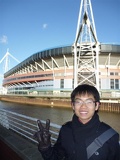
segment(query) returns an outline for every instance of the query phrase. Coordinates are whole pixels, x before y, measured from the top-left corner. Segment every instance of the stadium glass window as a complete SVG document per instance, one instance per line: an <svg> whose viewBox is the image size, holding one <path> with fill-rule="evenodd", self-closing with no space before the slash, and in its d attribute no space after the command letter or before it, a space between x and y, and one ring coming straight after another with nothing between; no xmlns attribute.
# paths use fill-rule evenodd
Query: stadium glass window
<svg viewBox="0 0 120 160"><path fill-rule="evenodd" d="M111 89L119 89L119 80L117 79L111 79L110 82Z"/></svg>
<svg viewBox="0 0 120 160"><path fill-rule="evenodd" d="M114 79L110 79L110 89L114 89Z"/></svg>
<svg viewBox="0 0 120 160"><path fill-rule="evenodd" d="M64 79L61 79L60 86L60 88L64 88Z"/></svg>
<svg viewBox="0 0 120 160"><path fill-rule="evenodd" d="M117 79L115 79L115 89L119 89L119 80Z"/></svg>
<svg viewBox="0 0 120 160"><path fill-rule="evenodd" d="M74 79L72 79L72 87L74 90Z"/></svg>
<svg viewBox="0 0 120 160"><path fill-rule="evenodd" d="M114 75L114 72L110 72L110 75Z"/></svg>
<svg viewBox="0 0 120 160"><path fill-rule="evenodd" d="M118 76L118 72L110 72L110 75L113 75Z"/></svg>
<svg viewBox="0 0 120 160"><path fill-rule="evenodd" d="M101 79L99 79L99 89L101 89Z"/></svg>
<svg viewBox="0 0 120 160"><path fill-rule="evenodd" d="M115 75L118 76L118 72L115 72Z"/></svg>

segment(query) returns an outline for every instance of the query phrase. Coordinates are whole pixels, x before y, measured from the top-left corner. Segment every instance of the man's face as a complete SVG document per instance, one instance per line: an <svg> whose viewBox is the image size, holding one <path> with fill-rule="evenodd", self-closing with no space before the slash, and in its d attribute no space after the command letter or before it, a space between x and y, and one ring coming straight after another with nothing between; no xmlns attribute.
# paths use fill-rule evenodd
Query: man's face
<svg viewBox="0 0 120 160"><path fill-rule="evenodd" d="M78 117L80 121L84 124L88 122L93 116L96 110L98 110L99 106L99 102L95 102L95 100L93 96L94 95L89 94L85 93L87 94L79 95L79 94L75 96L75 99L73 103L72 104L73 109L75 113Z"/></svg>

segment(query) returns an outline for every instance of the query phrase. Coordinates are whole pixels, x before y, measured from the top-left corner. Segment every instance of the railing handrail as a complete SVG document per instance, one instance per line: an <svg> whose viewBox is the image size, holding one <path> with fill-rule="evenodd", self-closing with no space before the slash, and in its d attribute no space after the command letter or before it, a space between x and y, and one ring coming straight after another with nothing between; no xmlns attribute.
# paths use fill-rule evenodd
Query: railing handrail
<svg viewBox="0 0 120 160"><path fill-rule="evenodd" d="M37 120L39 119L35 118L21 114L14 112L3 109L0 109L0 123L2 126L15 132L32 141L32 142L39 143L35 140L34 135L37 130L38 132ZM53 145L56 141L59 133L59 131L61 127L62 126L54 123L50 123L50 127L51 139ZM46 122L47 121L41 120L42 124L45 124ZM119 143L120 145L120 140ZM14 121L15 120L17 121Z"/></svg>
<svg viewBox="0 0 120 160"><path fill-rule="evenodd" d="M0 109L0 124L5 127L5 128L10 129L26 138L36 143L39 143L35 140L34 135L37 130L38 132L37 120L39 119L35 118L21 114L14 112L3 109ZM50 127L51 139L53 145L57 139L59 131L61 127L62 126L54 123L50 123ZM41 123L44 125L46 122L47 121L41 120Z"/></svg>

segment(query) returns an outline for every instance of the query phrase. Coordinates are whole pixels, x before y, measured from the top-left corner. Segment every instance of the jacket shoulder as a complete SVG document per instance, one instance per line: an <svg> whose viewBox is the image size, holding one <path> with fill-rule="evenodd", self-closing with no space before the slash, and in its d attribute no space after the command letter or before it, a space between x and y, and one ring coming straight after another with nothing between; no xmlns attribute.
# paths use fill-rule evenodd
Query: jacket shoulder
<svg viewBox="0 0 120 160"><path fill-rule="evenodd" d="M113 129L115 131L111 126L103 122L101 122L100 127L101 130L105 131L109 129ZM117 133L117 132L116 131L116 133Z"/></svg>
<svg viewBox="0 0 120 160"><path fill-rule="evenodd" d="M118 132L113 129L112 127L107 124L103 122L101 122L100 129L101 134L102 133L108 130L109 129L110 129L114 130L115 134L115 136L119 137L119 136ZM113 137L114 137L114 136L113 135Z"/></svg>

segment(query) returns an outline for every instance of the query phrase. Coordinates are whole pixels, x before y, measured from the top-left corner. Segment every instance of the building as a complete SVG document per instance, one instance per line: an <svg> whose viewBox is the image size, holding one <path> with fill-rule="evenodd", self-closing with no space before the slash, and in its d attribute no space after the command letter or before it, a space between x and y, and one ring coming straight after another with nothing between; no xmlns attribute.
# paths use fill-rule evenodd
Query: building
<svg viewBox="0 0 120 160"><path fill-rule="evenodd" d="M73 47L71 46L63 46L65 47L60 47L46 50L36 53L29 57L25 60L4 74L4 78L3 85L7 90L8 95L9 94L21 94L26 93L31 94L41 94L41 92L53 92L58 94L64 92L70 92L73 88L73 65L74 61L73 52ZM116 92L120 90L120 45L102 44L100 44L99 63L99 81L100 91L104 92L111 92L111 90L113 94L118 93Z"/></svg>

